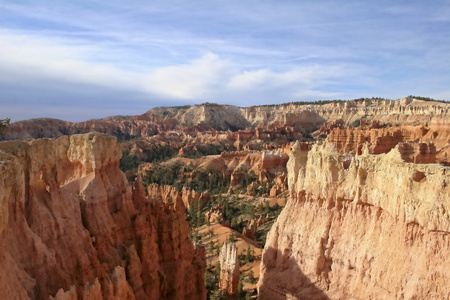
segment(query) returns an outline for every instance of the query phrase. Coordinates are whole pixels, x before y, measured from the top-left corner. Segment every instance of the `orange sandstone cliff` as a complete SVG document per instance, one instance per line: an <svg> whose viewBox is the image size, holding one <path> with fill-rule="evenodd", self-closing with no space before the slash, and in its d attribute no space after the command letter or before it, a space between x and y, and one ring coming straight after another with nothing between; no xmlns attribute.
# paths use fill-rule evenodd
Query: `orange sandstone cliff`
<svg viewBox="0 0 450 300"><path fill-rule="evenodd" d="M120 149L116 144L116 138L96 133L82 135L64 136L57 139L42 139L25 142L17 141L0 143L0 288L2 299L74 299L206 299L204 280L205 263L204 248L193 244L188 237L188 225L185 219L184 205L179 197L159 199L147 196L139 178L133 188L119 169Z"/></svg>
<svg viewBox="0 0 450 300"><path fill-rule="evenodd" d="M288 164L288 183L291 197L268 235L262 259L260 279L258 283L259 299L447 299L450 294L450 167L437 164L417 164L403 161L399 144L387 153L370 154L368 148L362 150L362 154L349 157L341 154L331 142L310 147L296 143L293 147Z"/></svg>

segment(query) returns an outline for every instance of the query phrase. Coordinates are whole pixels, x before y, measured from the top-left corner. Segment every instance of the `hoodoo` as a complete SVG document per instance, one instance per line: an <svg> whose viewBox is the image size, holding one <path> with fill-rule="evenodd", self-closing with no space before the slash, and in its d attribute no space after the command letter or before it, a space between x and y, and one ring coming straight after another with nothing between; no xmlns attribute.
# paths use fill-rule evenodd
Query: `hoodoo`
<svg viewBox="0 0 450 300"><path fill-rule="evenodd" d="M225 296L232 297L237 296L239 279L239 262L237 254L237 248L235 244L231 243L224 243L219 256L220 266L220 275L219 288Z"/></svg>

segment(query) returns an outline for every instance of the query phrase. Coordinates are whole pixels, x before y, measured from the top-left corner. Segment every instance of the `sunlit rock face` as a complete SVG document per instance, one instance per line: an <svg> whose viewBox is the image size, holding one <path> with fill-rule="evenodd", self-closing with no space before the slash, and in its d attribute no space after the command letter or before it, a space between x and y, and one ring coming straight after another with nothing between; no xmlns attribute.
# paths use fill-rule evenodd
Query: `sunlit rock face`
<svg viewBox="0 0 450 300"><path fill-rule="evenodd" d="M450 275L450 205L450 168L439 164L416 164L407 162L402 158L401 145L397 145L387 153L371 154L365 148L360 155L350 156L341 154L331 142L311 146L294 144L287 167L290 196L288 203L269 233L262 258L260 279L258 283L260 299L446 299L450 293L448 282Z"/></svg>
<svg viewBox="0 0 450 300"><path fill-rule="evenodd" d="M220 275L219 288L223 295L230 297L237 296L238 291L239 277L240 274L239 269L239 262L237 254L237 248L235 244L231 243L224 243L221 250L219 255L220 269Z"/></svg>
<svg viewBox="0 0 450 300"><path fill-rule="evenodd" d="M205 299L204 276L205 264L203 248L192 244L188 237L188 229L182 199L178 197L159 199L146 196L140 179L132 187L119 169L120 149L116 144L116 138L96 133L82 135L64 136L57 139L42 139L25 142L0 142L0 280L0 290L4 299L99 299Z"/></svg>

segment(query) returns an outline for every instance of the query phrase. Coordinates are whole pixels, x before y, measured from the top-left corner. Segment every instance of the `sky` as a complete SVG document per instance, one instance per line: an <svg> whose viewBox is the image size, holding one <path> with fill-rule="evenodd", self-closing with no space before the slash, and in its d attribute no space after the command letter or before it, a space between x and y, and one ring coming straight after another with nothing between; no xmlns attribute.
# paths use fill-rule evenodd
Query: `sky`
<svg viewBox="0 0 450 300"><path fill-rule="evenodd" d="M192 105L208 102L241 106L335 99L354 99L364 97L378 97L397 99L412 95L450 100L450 0L418 1L380 0L376 1L358 0L315 1L303 0L166 0L89 1L0 0L0 119L8 117L15 121L33 118L47 117L73 121L79 121L116 115L139 115L156 106Z"/></svg>

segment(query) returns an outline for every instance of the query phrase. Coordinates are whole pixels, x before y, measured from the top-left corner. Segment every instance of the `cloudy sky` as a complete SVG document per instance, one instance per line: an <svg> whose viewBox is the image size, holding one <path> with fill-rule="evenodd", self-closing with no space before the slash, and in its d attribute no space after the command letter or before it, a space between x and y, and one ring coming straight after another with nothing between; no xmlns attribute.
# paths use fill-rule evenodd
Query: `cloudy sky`
<svg viewBox="0 0 450 300"><path fill-rule="evenodd" d="M379 0L375 1L354 0L329 1L287 0L164 0L93 1L0 0L0 118L10 117L14 121L31 118L48 117L77 121L116 115L141 114L153 107L213 102L240 106L326 99L351 99L365 97L401 98L410 94L450 100L450 0L418 1Z"/></svg>

